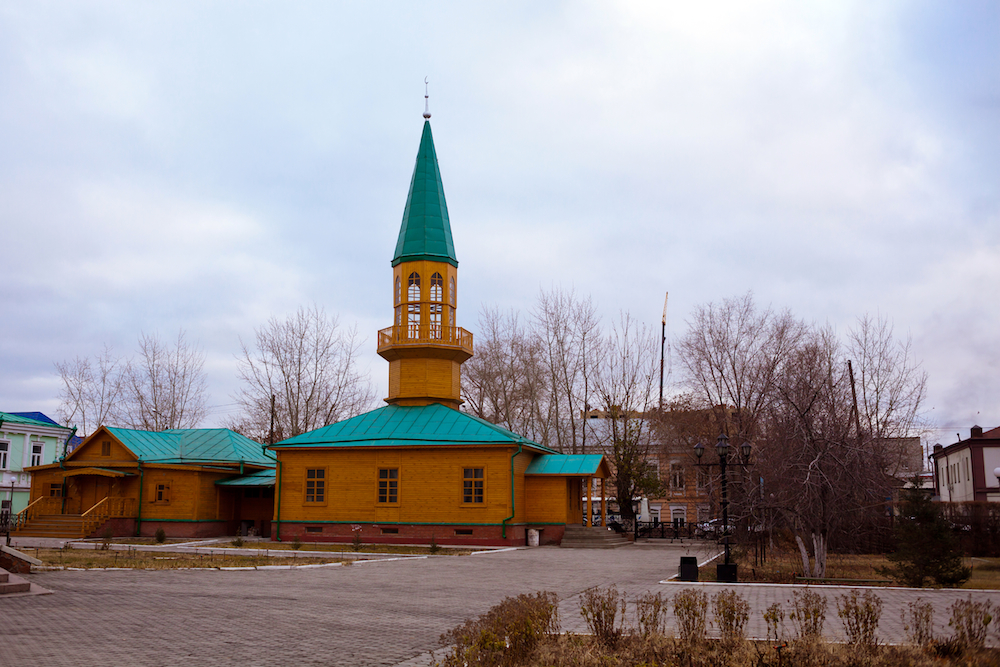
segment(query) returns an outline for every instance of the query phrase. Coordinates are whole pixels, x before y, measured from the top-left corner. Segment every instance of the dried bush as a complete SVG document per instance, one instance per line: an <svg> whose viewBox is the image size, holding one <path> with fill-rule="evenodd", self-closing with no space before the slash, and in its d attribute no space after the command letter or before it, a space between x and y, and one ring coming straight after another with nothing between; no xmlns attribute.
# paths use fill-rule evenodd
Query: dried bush
<svg viewBox="0 0 1000 667"><path fill-rule="evenodd" d="M237 536L230 542L233 546L238 548L243 546L244 544L244 540L241 536Z"/></svg>
<svg viewBox="0 0 1000 667"><path fill-rule="evenodd" d="M762 614L767 626L767 638L769 641L780 642L783 638L783 624L785 617L784 611L780 603L772 603Z"/></svg>
<svg viewBox="0 0 1000 667"><path fill-rule="evenodd" d="M164 529L161 527L155 531L154 537L156 542L161 544L165 542L166 536Z"/></svg>
<svg viewBox="0 0 1000 667"><path fill-rule="evenodd" d="M647 638L652 635L664 635L667 606L668 601L663 598L660 592L654 593L649 593L639 596L635 599L637 626L641 637Z"/></svg>
<svg viewBox="0 0 1000 667"><path fill-rule="evenodd" d="M689 644L699 643L705 639L708 598L704 592L694 589L684 589L676 594L673 599L673 609L678 625L677 629L680 639Z"/></svg>
<svg viewBox="0 0 1000 667"><path fill-rule="evenodd" d="M441 645L452 645L443 662L435 663L443 667L503 667L524 664L529 658L544 636L559 633L558 599L555 593L540 592L533 595L527 594L507 598L475 620L469 620L440 637Z"/></svg>
<svg viewBox="0 0 1000 667"><path fill-rule="evenodd" d="M714 596L712 600L716 624L718 625L723 643L730 646L741 642L745 639L745 630L750 614L750 606L746 599L731 589L725 589Z"/></svg>
<svg viewBox="0 0 1000 667"><path fill-rule="evenodd" d="M606 589L592 588L586 590L582 593L580 602L581 614L595 638L603 645L613 647L623 633L625 620L626 600L624 595L619 593L616 586L612 585Z"/></svg>
<svg viewBox="0 0 1000 667"><path fill-rule="evenodd" d="M879 596L869 589L862 594L853 589L850 593L838 597L836 602L838 613L844 628L848 643L856 648L868 651L873 650L877 645L876 633L882 612L883 603Z"/></svg>
<svg viewBox="0 0 1000 667"><path fill-rule="evenodd" d="M792 602L793 610L788 617L795 623L798 639L812 639L821 637L827 609L827 601L825 597L809 590L794 591Z"/></svg>
<svg viewBox="0 0 1000 667"><path fill-rule="evenodd" d="M988 628L992 620L994 608L988 600L973 601L971 594L966 600L958 600L950 606L951 616L948 625L954 629L953 641L963 648L979 649L984 646Z"/></svg>
<svg viewBox="0 0 1000 667"><path fill-rule="evenodd" d="M933 605L929 602L925 602L919 596L915 601L908 603L907 608L900 611L903 628L908 642L916 646L927 646L933 643Z"/></svg>

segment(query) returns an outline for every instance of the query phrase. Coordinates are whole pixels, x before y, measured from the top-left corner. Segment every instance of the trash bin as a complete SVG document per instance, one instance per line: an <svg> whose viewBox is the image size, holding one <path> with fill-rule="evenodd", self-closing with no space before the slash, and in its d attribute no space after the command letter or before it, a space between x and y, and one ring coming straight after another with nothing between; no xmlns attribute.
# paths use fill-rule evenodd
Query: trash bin
<svg viewBox="0 0 1000 667"><path fill-rule="evenodd" d="M540 531L537 529L528 529L527 534L527 542L529 547L535 547L539 546L539 541Z"/></svg>
<svg viewBox="0 0 1000 667"><path fill-rule="evenodd" d="M688 556L681 556L680 561L678 580L681 581L698 582L698 566L696 557Z"/></svg>

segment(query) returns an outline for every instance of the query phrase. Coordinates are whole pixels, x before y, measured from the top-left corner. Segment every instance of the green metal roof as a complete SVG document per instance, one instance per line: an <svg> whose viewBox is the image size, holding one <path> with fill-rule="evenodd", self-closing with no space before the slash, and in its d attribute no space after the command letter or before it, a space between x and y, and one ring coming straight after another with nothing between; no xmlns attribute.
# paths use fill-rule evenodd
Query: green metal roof
<svg viewBox="0 0 1000 667"><path fill-rule="evenodd" d="M270 487L275 485L276 474L275 469L271 468L255 472L251 474L215 482L216 485L242 487Z"/></svg>
<svg viewBox="0 0 1000 667"><path fill-rule="evenodd" d="M218 462L245 462L273 466L275 461L264 456L261 444L228 429L176 429L157 432L108 427L107 430L142 461L169 463Z"/></svg>
<svg viewBox="0 0 1000 667"><path fill-rule="evenodd" d="M599 455L546 455L535 458L529 465L525 472L526 475L548 475L581 476L595 475L599 469L604 456Z"/></svg>
<svg viewBox="0 0 1000 667"><path fill-rule="evenodd" d="M455 254L444 192L429 121L425 120L421 140L408 194L396 248L392 261L392 267L404 261L426 260L446 262L457 268L458 262Z"/></svg>
<svg viewBox="0 0 1000 667"><path fill-rule="evenodd" d="M499 444L527 446L539 451L554 454L558 452L472 415L436 403L425 406L407 406L389 405L338 423L287 439L272 446L276 448L289 447L388 447Z"/></svg>
<svg viewBox="0 0 1000 667"><path fill-rule="evenodd" d="M64 426L9 413L4 412L0 412L0 421L3 424L14 424L40 426L50 428L56 428L70 431L71 429Z"/></svg>

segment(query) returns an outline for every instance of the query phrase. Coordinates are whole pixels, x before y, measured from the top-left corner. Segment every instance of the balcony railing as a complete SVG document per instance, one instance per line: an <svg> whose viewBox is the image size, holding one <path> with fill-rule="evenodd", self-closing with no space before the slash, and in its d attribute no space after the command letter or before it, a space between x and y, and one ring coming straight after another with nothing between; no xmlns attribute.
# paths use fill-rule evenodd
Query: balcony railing
<svg viewBox="0 0 1000 667"><path fill-rule="evenodd" d="M392 346L409 345L438 345L457 346L472 354L473 350L473 334L460 327L444 326L433 326L405 325L401 326L394 326L383 329L378 332L378 350Z"/></svg>

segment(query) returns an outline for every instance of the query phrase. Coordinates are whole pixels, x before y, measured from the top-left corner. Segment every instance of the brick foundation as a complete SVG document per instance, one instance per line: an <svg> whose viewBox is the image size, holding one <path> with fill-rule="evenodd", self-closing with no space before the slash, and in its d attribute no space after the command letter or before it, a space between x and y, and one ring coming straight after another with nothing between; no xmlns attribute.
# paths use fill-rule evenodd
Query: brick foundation
<svg viewBox="0 0 1000 667"><path fill-rule="evenodd" d="M152 520L142 520L140 535L144 537L154 537L158 528L163 528L166 536L170 538L190 538L217 537L235 534L235 528L230 525L234 522L221 521L199 522L164 522Z"/></svg>
<svg viewBox="0 0 1000 667"><path fill-rule="evenodd" d="M505 538L502 526L443 525L376 524L370 523L344 524L334 524L282 521L280 527L280 541L293 541L297 538L303 542L353 543L355 536L354 527L359 529L361 542L369 544L430 544L432 540L439 545L506 546L526 546L526 532L530 525L508 525ZM543 526L541 536L541 544L558 544L564 531L564 526ZM278 535L278 524L272 521L272 540Z"/></svg>

